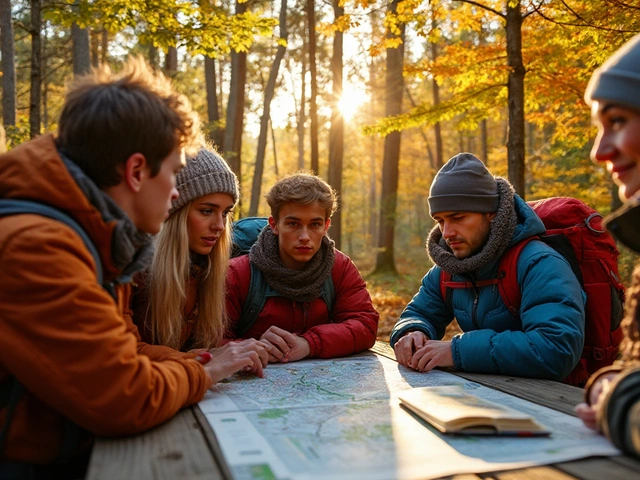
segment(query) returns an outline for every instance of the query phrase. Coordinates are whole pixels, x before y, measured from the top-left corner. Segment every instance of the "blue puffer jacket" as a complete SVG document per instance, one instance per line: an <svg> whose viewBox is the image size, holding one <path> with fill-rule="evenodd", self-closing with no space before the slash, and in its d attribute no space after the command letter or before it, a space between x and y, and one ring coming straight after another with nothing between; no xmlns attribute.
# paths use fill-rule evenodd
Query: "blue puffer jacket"
<svg viewBox="0 0 640 480"><path fill-rule="evenodd" d="M442 339L447 326L455 317L464 333L454 336L451 345L455 368L462 371L500 374L561 380L570 373L580 358L584 341L585 315L584 310L585 298L578 281L564 257L542 242L535 241L528 243L520 255L517 266L518 280L522 294L520 316L513 316L507 309L495 285L478 288L477 296L473 289L453 289L451 295L451 310L443 299L440 287L441 268L435 266L424 276L420 289L402 313L391 334L391 345L409 331L422 331L431 339ZM516 194L515 207L518 217L518 223L510 245L526 238L544 233L545 228L542 222L528 205ZM470 275L453 276L454 281L484 280L496 278L499 258Z"/></svg>

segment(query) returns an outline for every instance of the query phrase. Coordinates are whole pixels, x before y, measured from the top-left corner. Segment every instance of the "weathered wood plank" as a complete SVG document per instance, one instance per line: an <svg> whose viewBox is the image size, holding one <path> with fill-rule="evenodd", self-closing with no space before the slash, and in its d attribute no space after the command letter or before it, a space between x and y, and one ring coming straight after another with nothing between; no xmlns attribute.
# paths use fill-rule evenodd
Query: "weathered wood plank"
<svg viewBox="0 0 640 480"><path fill-rule="evenodd" d="M481 474L484 480L494 479L497 480L572 480L577 478L573 476L558 470L551 466L542 466L516 470L512 470L487 474Z"/></svg>
<svg viewBox="0 0 640 480"><path fill-rule="evenodd" d="M583 459L554 465L559 469L583 480L599 480L603 479L612 480L627 480L640 478L640 473L636 468L624 466L623 464L613 461L616 457L605 458L597 457Z"/></svg>
<svg viewBox="0 0 640 480"><path fill-rule="evenodd" d="M86 479L91 480L105 479L168 480L180 479L209 480L220 480L224 478L213 459L202 430L192 411L189 407L180 412L173 418L164 424L141 435L112 439L100 438L96 440L90 462Z"/></svg>
<svg viewBox="0 0 640 480"><path fill-rule="evenodd" d="M575 416L574 406L582 401L583 390L579 388L553 381L509 376L472 373L451 371L455 375L474 381L483 385L533 402ZM376 353L395 360L394 350L386 342L378 341L370 350Z"/></svg>

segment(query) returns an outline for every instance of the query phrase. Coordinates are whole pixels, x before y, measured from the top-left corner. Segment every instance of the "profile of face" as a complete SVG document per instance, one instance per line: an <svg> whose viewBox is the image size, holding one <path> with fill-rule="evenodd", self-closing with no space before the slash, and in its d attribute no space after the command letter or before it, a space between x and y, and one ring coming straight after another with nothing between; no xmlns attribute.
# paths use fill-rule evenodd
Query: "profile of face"
<svg viewBox="0 0 640 480"><path fill-rule="evenodd" d="M458 259L468 258L481 250L488 239L491 227L491 221L495 217L496 213L458 212L440 212L433 215L434 220L438 223L444 239L454 255Z"/></svg>
<svg viewBox="0 0 640 480"><path fill-rule="evenodd" d="M630 198L640 191L640 112L623 107L617 104L604 101L593 101L592 106L592 118L594 123L598 128L598 133L591 152L591 158L596 163L604 163L613 180L619 187L619 196L623 202Z"/></svg>
<svg viewBox="0 0 640 480"><path fill-rule="evenodd" d="M278 237L280 259L285 266L293 270L302 270L306 264L316 253L321 248L322 240L330 227L330 219L326 217L326 210L317 201L311 204L305 205L288 202L282 205L279 212L279 217L277 222L273 216L269 216L269 224L271 229Z"/></svg>
<svg viewBox="0 0 640 480"><path fill-rule="evenodd" d="M232 196L226 193L213 193L198 198L192 201L188 207L187 220L187 227L189 242L189 247L192 252L202 255L208 255L217 242L227 225L227 219L233 210L234 204Z"/></svg>
<svg viewBox="0 0 640 480"><path fill-rule="evenodd" d="M178 192L176 188L176 175L184 165L184 156L181 148L177 148L164 159L158 172L155 176L151 176L151 167L145 166L141 181L134 202L132 218L138 229L146 233L155 234L159 232L162 224L168 216L172 201L178 198Z"/></svg>

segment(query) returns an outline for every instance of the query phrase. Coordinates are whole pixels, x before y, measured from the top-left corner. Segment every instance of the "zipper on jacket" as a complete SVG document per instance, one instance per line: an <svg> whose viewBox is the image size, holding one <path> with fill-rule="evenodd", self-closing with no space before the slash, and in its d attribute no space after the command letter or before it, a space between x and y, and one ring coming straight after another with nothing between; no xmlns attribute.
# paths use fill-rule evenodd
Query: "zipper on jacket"
<svg viewBox="0 0 640 480"><path fill-rule="evenodd" d="M477 320L477 309L479 298L479 294L478 289L474 282L473 290L474 294L474 297L472 309L472 321L474 326L475 326L479 331L480 327Z"/></svg>

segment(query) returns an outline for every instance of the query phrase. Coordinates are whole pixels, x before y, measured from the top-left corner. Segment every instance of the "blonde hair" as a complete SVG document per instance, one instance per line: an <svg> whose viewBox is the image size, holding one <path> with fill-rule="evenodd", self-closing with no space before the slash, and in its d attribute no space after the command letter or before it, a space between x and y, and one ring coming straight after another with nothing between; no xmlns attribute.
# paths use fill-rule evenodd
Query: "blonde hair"
<svg viewBox="0 0 640 480"><path fill-rule="evenodd" d="M191 202L171 215L165 222L156 238L156 251L149 272L147 285L149 303L146 321L152 335L153 343L180 349L182 341L181 336L187 292L187 285L190 279L190 255L187 220ZM223 337L227 324L225 293L226 274L231 250L231 214L226 219L226 226L208 257L208 265L199 282L197 289L197 297L198 312L195 320L193 348L211 348L219 345Z"/></svg>

